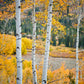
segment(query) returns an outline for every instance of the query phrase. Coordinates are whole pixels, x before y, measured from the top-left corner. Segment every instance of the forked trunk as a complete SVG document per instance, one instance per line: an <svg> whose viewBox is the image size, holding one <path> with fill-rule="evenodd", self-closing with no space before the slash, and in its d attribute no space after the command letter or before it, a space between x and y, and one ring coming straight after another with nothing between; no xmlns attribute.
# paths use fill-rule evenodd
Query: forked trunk
<svg viewBox="0 0 84 84"><path fill-rule="evenodd" d="M48 17L47 30L47 35L46 40L45 53L44 60L43 71L42 80L42 84L46 84L47 82L47 75L48 61L49 54L50 40L51 34L52 20L52 10L53 0L49 0L48 13Z"/></svg>

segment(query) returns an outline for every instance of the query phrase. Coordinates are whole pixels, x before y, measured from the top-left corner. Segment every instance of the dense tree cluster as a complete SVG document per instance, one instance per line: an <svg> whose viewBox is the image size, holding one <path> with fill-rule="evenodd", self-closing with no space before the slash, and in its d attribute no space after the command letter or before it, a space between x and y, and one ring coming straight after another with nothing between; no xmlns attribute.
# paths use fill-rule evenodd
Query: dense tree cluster
<svg viewBox="0 0 84 84"><path fill-rule="evenodd" d="M83 64L84 60L82 57L82 53L80 56L79 53L79 49L77 48L84 48L84 31L83 33L84 27L84 0L0 0L0 56L0 74L1 72L0 78L0 82L4 84L10 83L17 84L15 83L20 84L24 83L25 84L27 83L32 84L32 83L37 84L37 83L42 84L40 83L44 84L48 83L48 84L52 83L53 84L58 83L63 84L67 83L68 84L78 84L83 84L84 82L82 77L83 77L84 68ZM48 61L49 55L52 55L52 53L54 58L56 54L54 53L58 53L57 50L61 50L62 51L60 53L63 55L66 52L71 56L68 57L75 57L70 55L76 55L76 69L68 70L67 68L67 71L62 63L62 65L60 69L53 71L52 72L49 68L48 70ZM35 54L40 52L40 54L44 54L45 53L43 66L44 67L39 67L39 69L36 69L35 60ZM32 51L32 64L26 60L22 60L22 54L27 54L28 49L29 50ZM68 47L76 47L76 52L72 51L65 50L65 46ZM44 49L38 51L36 52L35 53L36 49ZM39 42L40 41L40 44L37 45L36 43L37 41ZM16 55L16 60L14 56L8 56L10 55ZM79 62L79 55L81 58L81 62ZM46 45L45 43L41 45L41 43L45 42L46 40ZM62 46L62 50L58 47ZM31 37L31 39L27 39L29 38L30 35ZM79 66L79 65L81 65L80 69ZM43 68L43 72L42 73L42 68ZM37 40L39 39L40 39L39 41ZM23 76L23 80L22 77L22 75ZM26 38L21 38L24 37ZM63 53L61 53L62 52L65 52ZM22 66L23 63L23 68ZM22 74L23 71L23 75ZM13 79L14 77L14 81Z"/></svg>

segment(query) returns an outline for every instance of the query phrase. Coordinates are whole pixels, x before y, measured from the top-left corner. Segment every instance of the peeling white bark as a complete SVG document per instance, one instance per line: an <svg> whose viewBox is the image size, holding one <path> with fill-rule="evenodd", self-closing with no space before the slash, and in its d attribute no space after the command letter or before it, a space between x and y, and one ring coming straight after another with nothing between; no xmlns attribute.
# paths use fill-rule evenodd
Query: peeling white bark
<svg viewBox="0 0 84 84"><path fill-rule="evenodd" d="M76 84L78 84L79 71L79 62L78 57L78 53L79 41L79 28L81 17L81 12L78 17L78 22L77 29L77 33L76 46Z"/></svg>
<svg viewBox="0 0 84 84"><path fill-rule="evenodd" d="M32 40L33 38L32 43L32 65L33 77L33 84L37 84L37 78L35 65L35 56L36 44L36 26L35 13L35 0L33 0L33 6L32 19L33 27L33 31Z"/></svg>
<svg viewBox="0 0 84 84"><path fill-rule="evenodd" d="M52 20L52 10L53 0L49 0L48 13L48 17L47 30L47 35L46 40L45 53L44 60L43 71L42 80L42 84L46 84L47 82L47 75L48 61L49 54L50 40L51 34Z"/></svg>
<svg viewBox="0 0 84 84"><path fill-rule="evenodd" d="M20 17L21 13L21 9L20 0L16 0L16 52L17 66L17 77L16 81L17 79L17 84L22 84L22 62L21 49L21 17L20 19L21 15Z"/></svg>

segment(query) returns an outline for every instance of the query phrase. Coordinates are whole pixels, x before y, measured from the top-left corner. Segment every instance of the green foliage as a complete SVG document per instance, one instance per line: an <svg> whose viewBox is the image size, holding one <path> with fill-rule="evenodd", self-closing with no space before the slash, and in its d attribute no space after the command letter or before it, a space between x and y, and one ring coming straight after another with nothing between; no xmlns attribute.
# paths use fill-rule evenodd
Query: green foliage
<svg viewBox="0 0 84 84"><path fill-rule="evenodd" d="M74 74L71 72L69 72L69 76L70 82L71 84L75 84L75 78L73 78Z"/></svg>
<svg viewBox="0 0 84 84"><path fill-rule="evenodd" d="M3 31L5 34L11 34L11 33L15 35L16 35L16 26L15 19L9 19L7 23L5 22L7 21L3 20L1 21L0 19L0 31L3 35ZM6 26L5 27L5 25L6 25Z"/></svg>
<svg viewBox="0 0 84 84"><path fill-rule="evenodd" d="M32 11L31 8L28 12L28 16L32 15Z"/></svg>
<svg viewBox="0 0 84 84"><path fill-rule="evenodd" d="M36 6L35 10L36 12L40 11L38 6L37 8Z"/></svg>

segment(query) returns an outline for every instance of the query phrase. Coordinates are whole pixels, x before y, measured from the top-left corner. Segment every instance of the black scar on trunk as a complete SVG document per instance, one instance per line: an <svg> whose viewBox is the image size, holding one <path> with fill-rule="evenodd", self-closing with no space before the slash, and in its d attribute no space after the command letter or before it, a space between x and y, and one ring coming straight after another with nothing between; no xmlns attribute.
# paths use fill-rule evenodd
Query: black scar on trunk
<svg viewBox="0 0 84 84"><path fill-rule="evenodd" d="M18 6L18 8L21 8L21 6Z"/></svg>
<svg viewBox="0 0 84 84"><path fill-rule="evenodd" d="M43 80L44 83L46 83L46 80Z"/></svg>
<svg viewBox="0 0 84 84"><path fill-rule="evenodd" d="M19 80L21 79L17 78L15 79Z"/></svg>

